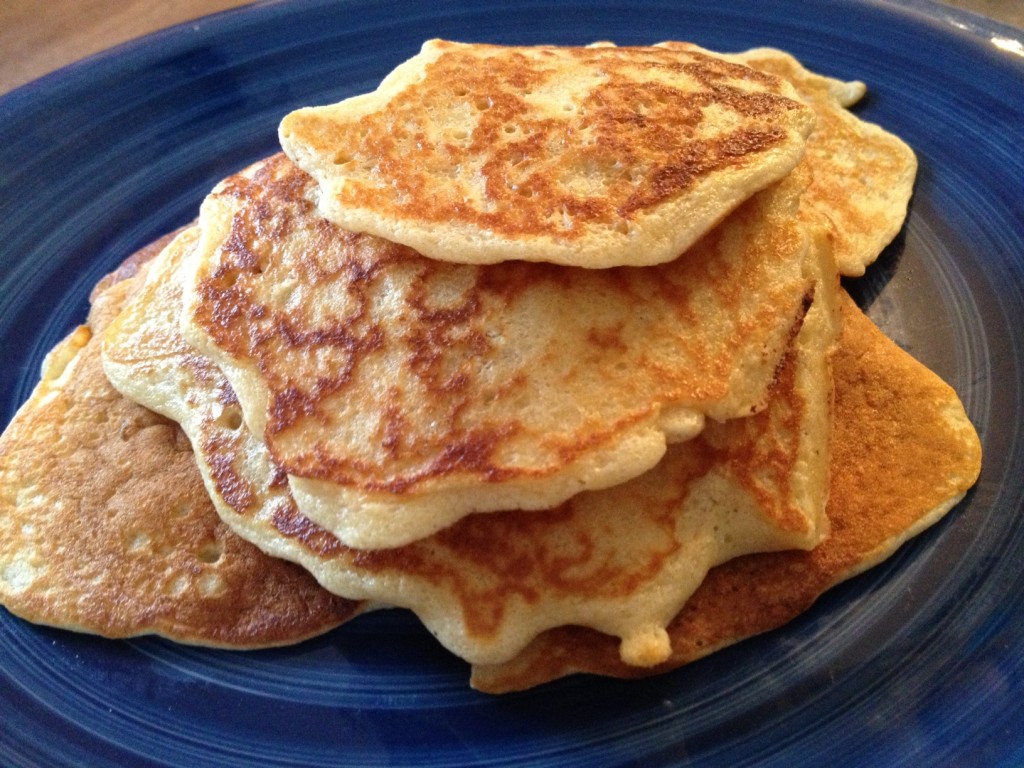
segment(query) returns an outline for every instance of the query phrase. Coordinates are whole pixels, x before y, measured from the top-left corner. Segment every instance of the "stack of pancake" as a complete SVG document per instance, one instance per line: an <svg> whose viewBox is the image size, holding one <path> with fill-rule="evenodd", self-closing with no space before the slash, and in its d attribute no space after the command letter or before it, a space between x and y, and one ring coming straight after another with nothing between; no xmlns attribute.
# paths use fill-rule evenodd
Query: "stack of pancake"
<svg viewBox="0 0 1024 768"><path fill-rule="evenodd" d="M151 631L185 642L241 648L294 643L375 608L409 608L447 648L473 664L473 685L493 693L523 688L576 672L635 677L664 671L793 618L830 586L877 562L951 508L979 476L979 441L954 392L883 336L842 291L839 275L860 276L902 226L916 171L915 155L898 138L848 112L865 87L812 74L789 55L768 48L722 56L682 42L645 47L510 47L430 41L370 94L286 115L280 133L283 151L223 180L204 201L196 222L135 257L96 287L89 321L50 353L41 383L0 439L0 601L29 620L121 638Z"/></svg>

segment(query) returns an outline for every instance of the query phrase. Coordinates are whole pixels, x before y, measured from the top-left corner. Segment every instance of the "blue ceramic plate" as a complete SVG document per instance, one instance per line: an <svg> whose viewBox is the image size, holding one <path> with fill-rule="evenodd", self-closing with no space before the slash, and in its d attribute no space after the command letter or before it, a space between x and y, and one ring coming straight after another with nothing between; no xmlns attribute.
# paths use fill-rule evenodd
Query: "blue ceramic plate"
<svg viewBox="0 0 1024 768"><path fill-rule="evenodd" d="M59 72L0 98L0 415L5 423L33 388L43 354L85 314L87 291L100 276L137 248L192 218L204 193L221 177L276 149L276 124L289 109L367 91L429 36L500 42L647 43L675 37L725 51L770 44L791 51L816 70L871 86L859 113L899 133L920 153L920 176L906 229L866 278L851 286L860 301L893 337L957 388L985 443L985 466L979 486L941 524L914 540L886 564L834 590L793 624L660 678L631 683L577 678L497 699L467 689L467 667L445 654L415 622L403 614L369 616L298 648L244 654L204 651L153 639L113 642L29 625L0 610L0 763L7 765L366 766L872 765L1021 765L1024 761L1024 433L1024 33L925 2L662 2L656 1L407 2L300 2L259 5L162 32Z"/></svg>

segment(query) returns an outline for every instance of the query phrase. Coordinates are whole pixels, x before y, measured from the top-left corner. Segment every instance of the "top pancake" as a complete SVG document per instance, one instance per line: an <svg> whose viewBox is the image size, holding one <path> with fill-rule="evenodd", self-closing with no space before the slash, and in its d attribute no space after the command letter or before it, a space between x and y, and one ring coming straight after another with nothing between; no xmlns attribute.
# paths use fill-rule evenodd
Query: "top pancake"
<svg viewBox="0 0 1024 768"><path fill-rule="evenodd" d="M177 425L125 399L109 385L101 367L99 335L143 281L143 274L134 275L136 261L145 261L156 248L142 254L96 286L88 324L79 327L47 356L39 384L0 438L0 602L16 615L35 622L114 638L154 633L182 642L228 648L252 648L290 644L331 629L358 612L358 605L327 593L300 567L268 557L232 532L216 515L199 475L189 443Z"/></svg>
<svg viewBox="0 0 1024 768"><path fill-rule="evenodd" d="M238 396L247 423L285 471L302 512L356 548L392 547L425 536L474 511L548 508L583 490L607 487L636 476L657 463L669 442L699 433L705 414L719 420L748 415L762 406L783 353L804 315L813 286L808 235L796 218L802 181L797 173L755 196L681 258L657 267L589 270L514 261L484 266L447 264L378 238L342 230L319 216L312 202L317 184L283 156L276 156L222 182L201 206L201 240L186 264L183 330L187 339L224 371Z"/></svg>
<svg viewBox="0 0 1024 768"><path fill-rule="evenodd" d="M798 163L816 119L785 80L723 59L696 47L509 47L430 40L419 54L393 70L375 91L333 105L300 109L286 116L279 127L283 150L321 185L320 212L339 225L410 246L432 259L481 265L510 260L544 261L586 267L658 264L675 258L746 198L787 174Z"/></svg>

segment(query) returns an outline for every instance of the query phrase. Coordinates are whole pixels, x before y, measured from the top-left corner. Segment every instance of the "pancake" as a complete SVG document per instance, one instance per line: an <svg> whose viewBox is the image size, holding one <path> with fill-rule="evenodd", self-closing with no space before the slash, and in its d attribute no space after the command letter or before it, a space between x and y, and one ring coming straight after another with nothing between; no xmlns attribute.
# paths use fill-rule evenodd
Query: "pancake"
<svg viewBox="0 0 1024 768"><path fill-rule="evenodd" d="M786 79L817 115L817 127L808 140L803 164L809 168L812 180L802 199L802 212L824 219L832 236L835 258L841 275L860 277L899 232L905 219L917 171L917 160L913 150L898 137L876 125L860 119L846 108L857 102L865 92L864 83L845 82L810 72L788 53L770 48L759 48L733 55L730 59Z"/></svg>
<svg viewBox="0 0 1024 768"><path fill-rule="evenodd" d="M253 648L289 644L325 632L355 614L357 605L323 591L305 571L292 564L270 558L231 532L217 517L199 476L188 440L175 424L128 401L111 388L101 369L99 336L126 298L142 284L143 274L135 272L163 243L140 253L96 288L88 323L77 328L47 356L39 384L0 438L0 602L12 613L31 622L112 637L154 633L180 642L229 648Z"/></svg>
<svg viewBox="0 0 1024 768"><path fill-rule="evenodd" d="M514 510L470 516L429 537L391 550L354 551L298 512L285 478L262 443L247 429L228 381L211 362L185 343L178 322L189 239L164 252L145 291L118 317L105 336L106 370L117 388L180 422L195 446L199 465L219 513L238 533L271 554L301 563L327 588L347 597L412 609L449 650L473 662L490 663L513 656L540 631L567 623L583 623L617 635L624 664L648 665L662 661L669 650L664 628L713 565L745 552L815 546L825 532L830 391L827 352L836 335L834 266L826 249L815 249L815 300L779 371L767 407L755 416L710 424L699 438L671 446L663 460L651 471L617 487L578 495L554 509L527 514Z"/></svg>
<svg viewBox="0 0 1024 768"><path fill-rule="evenodd" d="M432 259L485 265L510 260L546 261L580 267L639 266L671 261L750 195L785 176L799 161L815 117L783 79L726 61L695 46L671 50L653 47L510 47L429 40L417 55L392 70L376 90L332 105L299 109L283 118L278 135L285 153L321 184L321 213L342 227L402 243Z"/></svg>
<svg viewBox="0 0 1024 768"><path fill-rule="evenodd" d="M813 287L810 238L795 217L803 181L797 173L746 202L682 258L659 267L592 270L519 262L481 266L444 264L387 241L338 229L319 216L311 200L317 184L283 156L276 156L222 182L202 204L200 244L186 263L183 327L187 340L225 372L238 397L246 422L286 473L301 511L354 548L394 547L422 538L472 512L549 508L582 491L614 486L656 465L669 442L691 438L708 416L717 421L747 415L763 406L780 360L801 321Z"/></svg>
<svg viewBox="0 0 1024 768"><path fill-rule="evenodd" d="M899 232L905 219L917 171L917 159L912 149L898 137L878 126L861 119L847 109L863 98L866 85L858 81L844 81L811 72L789 53L771 48L756 48L740 53L718 55L728 60L782 78L793 86L798 97L814 110L816 117L815 129L809 137L801 164L808 170L812 180L802 199L801 215L824 221L832 236L835 258L841 274L853 277L861 276ZM692 47L689 43L665 42L657 46L675 50L687 50Z"/></svg>
<svg viewBox="0 0 1024 768"><path fill-rule="evenodd" d="M812 551L760 554L738 558L713 569L668 628L673 653L663 664L646 670L624 665L618 657L615 640L583 627L556 628L538 637L522 654L506 664L474 667L471 682L478 689L493 693L525 689L571 674L586 673L617 677L633 677L666 672L751 636L780 627L808 609L825 590L887 559L905 542L941 519L978 479L981 463L981 444L954 390L883 335L846 295L840 304L844 330L834 360L835 397L831 462L831 489L827 509L832 534Z"/></svg>

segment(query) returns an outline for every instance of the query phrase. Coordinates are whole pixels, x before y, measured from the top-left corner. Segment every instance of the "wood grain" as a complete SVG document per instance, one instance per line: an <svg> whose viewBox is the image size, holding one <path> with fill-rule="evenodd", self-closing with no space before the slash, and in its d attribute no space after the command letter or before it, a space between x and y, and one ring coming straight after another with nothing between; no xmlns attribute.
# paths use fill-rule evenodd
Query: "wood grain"
<svg viewBox="0 0 1024 768"><path fill-rule="evenodd" d="M0 95L63 66L148 33L210 14L249 4L248 0L110 0L0 0ZM980 13L1024 29L1024 3L1019 0L948 0L947 4Z"/></svg>
<svg viewBox="0 0 1024 768"><path fill-rule="evenodd" d="M252 0L170 0L162 3L144 0L1 0L0 5L0 94L63 66L151 32L231 8L248 4Z"/></svg>

